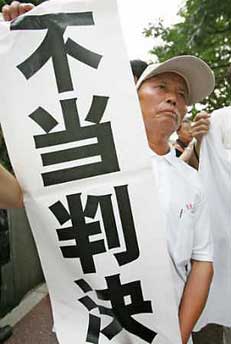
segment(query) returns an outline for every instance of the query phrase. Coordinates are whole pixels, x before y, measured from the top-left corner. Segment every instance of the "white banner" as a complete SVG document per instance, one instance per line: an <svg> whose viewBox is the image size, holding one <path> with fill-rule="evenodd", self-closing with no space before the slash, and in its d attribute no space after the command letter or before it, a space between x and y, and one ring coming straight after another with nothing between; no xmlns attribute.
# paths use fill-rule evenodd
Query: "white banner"
<svg viewBox="0 0 231 344"><path fill-rule="evenodd" d="M0 29L1 121L12 163L17 177L24 191L24 202L37 245L50 294L54 316L54 323L58 339L61 344L92 343L151 343L180 344L177 310L166 245L166 239L161 224L158 204L144 128L134 84L122 39L115 0L70 0L58 1L54 0L43 4L9 24L1 23Z"/></svg>
<svg viewBox="0 0 231 344"><path fill-rule="evenodd" d="M209 206L209 213L211 221L211 226L214 244L214 275L209 294L206 306L198 323L199 329L208 323L215 323L230 327L231 325L231 106L214 111L211 115L211 124L208 134L204 137L201 148L199 172L203 181Z"/></svg>

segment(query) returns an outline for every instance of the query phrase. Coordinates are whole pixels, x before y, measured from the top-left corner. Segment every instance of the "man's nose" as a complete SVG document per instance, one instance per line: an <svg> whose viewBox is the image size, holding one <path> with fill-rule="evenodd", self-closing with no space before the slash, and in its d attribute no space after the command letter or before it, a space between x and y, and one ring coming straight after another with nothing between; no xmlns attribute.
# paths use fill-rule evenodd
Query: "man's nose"
<svg viewBox="0 0 231 344"><path fill-rule="evenodd" d="M169 92L166 96L166 102L174 106L176 106L176 96L172 91L171 93Z"/></svg>

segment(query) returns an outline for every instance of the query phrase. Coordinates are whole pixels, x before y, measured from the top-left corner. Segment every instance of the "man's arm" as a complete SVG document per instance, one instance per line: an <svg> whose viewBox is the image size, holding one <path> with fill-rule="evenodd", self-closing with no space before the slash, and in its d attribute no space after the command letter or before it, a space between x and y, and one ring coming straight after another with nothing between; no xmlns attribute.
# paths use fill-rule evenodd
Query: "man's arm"
<svg viewBox="0 0 231 344"><path fill-rule="evenodd" d="M23 207L23 196L22 191L19 184L14 176L7 171L4 167L0 165L0 208L19 208ZM7 4L3 6L2 10L2 14L5 21L10 21L16 18L20 15L25 13L29 11L35 7L32 3L21 3L17 1L13 1L10 5Z"/></svg>
<svg viewBox="0 0 231 344"><path fill-rule="evenodd" d="M0 208L19 208L23 207L23 196L22 191L19 184L14 176L7 171L4 167L0 165Z"/></svg>
<svg viewBox="0 0 231 344"><path fill-rule="evenodd" d="M191 160L193 152L194 146L194 140L192 140L184 150L180 156L178 157L182 160L187 163Z"/></svg>
<svg viewBox="0 0 231 344"><path fill-rule="evenodd" d="M213 264L210 262L192 260L192 265L191 270L186 283L182 297L179 309L179 318L182 341L182 344L187 344L187 343L195 324L200 316L206 303L213 274Z"/></svg>
<svg viewBox="0 0 231 344"><path fill-rule="evenodd" d="M196 139L196 143L194 145L193 149L192 154L188 162L193 168L198 169L199 166L200 148L203 137L208 133L210 124L210 119L209 121L210 116L208 113L204 112L199 112L195 117L194 122L192 126L192 136Z"/></svg>

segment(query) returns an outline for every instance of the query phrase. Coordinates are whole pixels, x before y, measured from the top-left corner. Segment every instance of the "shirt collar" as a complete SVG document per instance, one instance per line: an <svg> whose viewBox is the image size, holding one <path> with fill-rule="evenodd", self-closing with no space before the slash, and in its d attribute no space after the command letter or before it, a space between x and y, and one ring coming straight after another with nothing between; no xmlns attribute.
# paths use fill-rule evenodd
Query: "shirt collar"
<svg viewBox="0 0 231 344"><path fill-rule="evenodd" d="M170 164L174 164L176 157L176 153L174 148L170 148L169 152L167 154L163 155L159 155L152 150L150 148L150 155L151 157L156 159L157 160L165 160L169 162Z"/></svg>

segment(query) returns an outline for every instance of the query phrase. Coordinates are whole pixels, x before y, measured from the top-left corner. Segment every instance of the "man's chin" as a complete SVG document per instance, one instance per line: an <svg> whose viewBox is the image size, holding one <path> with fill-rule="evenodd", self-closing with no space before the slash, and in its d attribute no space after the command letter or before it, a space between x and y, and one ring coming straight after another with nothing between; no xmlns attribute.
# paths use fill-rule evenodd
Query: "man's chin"
<svg viewBox="0 0 231 344"><path fill-rule="evenodd" d="M165 116L162 116L166 118L166 120L169 120L174 123L175 127L178 127L180 124L180 119L177 115L169 114L165 114Z"/></svg>
<svg viewBox="0 0 231 344"><path fill-rule="evenodd" d="M176 118L168 116L169 117L166 117L165 125L166 129L168 126L170 132L171 130L172 132L172 133L176 131L177 130L179 126Z"/></svg>

